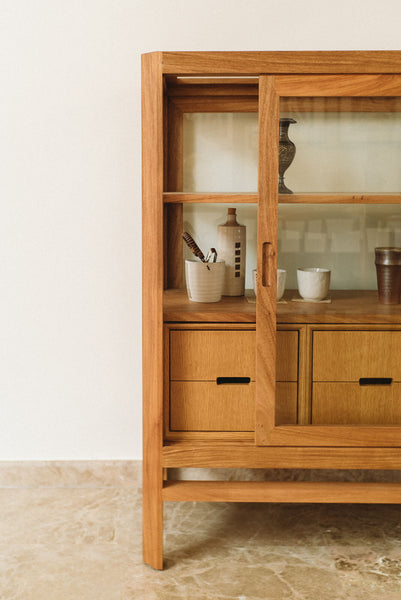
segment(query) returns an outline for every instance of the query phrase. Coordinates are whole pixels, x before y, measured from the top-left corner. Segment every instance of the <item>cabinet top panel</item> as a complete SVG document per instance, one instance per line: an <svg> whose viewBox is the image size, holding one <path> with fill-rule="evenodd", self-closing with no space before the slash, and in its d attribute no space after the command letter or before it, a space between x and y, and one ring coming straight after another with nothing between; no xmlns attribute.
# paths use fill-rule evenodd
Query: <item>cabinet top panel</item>
<svg viewBox="0 0 401 600"><path fill-rule="evenodd" d="M158 55L161 65L161 69L164 74L210 75L214 74L237 75L250 75L266 73L396 73L401 71L401 51L290 51L266 52L260 51L238 52L219 51L213 52L163 52L153 53Z"/></svg>

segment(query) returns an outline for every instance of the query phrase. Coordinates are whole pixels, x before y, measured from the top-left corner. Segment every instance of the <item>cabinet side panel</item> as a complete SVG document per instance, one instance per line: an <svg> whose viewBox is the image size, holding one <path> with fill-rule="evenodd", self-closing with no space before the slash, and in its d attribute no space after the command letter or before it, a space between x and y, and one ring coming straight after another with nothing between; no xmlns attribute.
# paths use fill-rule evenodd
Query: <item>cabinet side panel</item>
<svg viewBox="0 0 401 600"><path fill-rule="evenodd" d="M143 231L143 355L143 560L158 570L163 567L162 546L163 530L162 473L161 459L162 445L163 373L163 329L162 306L163 282L163 206L162 202L163 184L163 89L159 54L149 54L142 57L142 157Z"/></svg>
<svg viewBox="0 0 401 600"><path fill-rule="evenodd" d="M262 445L268 443L269 431L274 427L276 396L275 392L276 370L276 284L277 252L278 148L278 123L279 105L274 86L275 78L270 76L260 76L259 81L259 165L258 182L259 202L258 206L257 253L257 297L256 320L257 324L256 347L256 406L255 439L257 444Z"/></svg>

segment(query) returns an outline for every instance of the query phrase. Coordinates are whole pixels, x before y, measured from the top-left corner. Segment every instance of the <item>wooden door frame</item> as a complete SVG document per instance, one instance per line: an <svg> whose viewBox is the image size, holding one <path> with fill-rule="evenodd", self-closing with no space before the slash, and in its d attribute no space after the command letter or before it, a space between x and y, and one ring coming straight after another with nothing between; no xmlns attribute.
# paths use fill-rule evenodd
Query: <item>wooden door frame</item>
<svg viewBox="0 0 401 600"><path fill-rule="evenodd" d="M277 243L277 213L278 195L277 184L278 162L278 126L280 97L388 97L401 96L401 75L370 74L365 75L285 75L260 77L259 106L259 145L260 149L259 160L258 253L258 272L262 274L258 285L257 308L257 372L255 440L257 445L288 446L321 446L368 447L396 447L401 445L401 426L383 426L297 425L275 426L275 343L273 346L275 306L275 278ZM269 258L263 257L263 249L269 244ZM270 148L271 152L266 153L265 148Z"/></svg>

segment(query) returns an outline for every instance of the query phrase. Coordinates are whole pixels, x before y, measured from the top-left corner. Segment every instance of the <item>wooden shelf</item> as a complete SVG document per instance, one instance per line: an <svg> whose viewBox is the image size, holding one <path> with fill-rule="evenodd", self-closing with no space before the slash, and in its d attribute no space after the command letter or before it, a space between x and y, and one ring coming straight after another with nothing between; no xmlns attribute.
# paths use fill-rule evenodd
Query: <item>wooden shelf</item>
<svg viewBox="0 0 401 600"><path fill-rule="evenodd" d="M258 193L207 193L167 192L163 194L163 202L168 204L193 203L228 203L232 204L239 203L253 203L257 204L258 200Z"/></svg>
<svg viewBox="0 0 401 600"><path fill-rule="evenodd" d="M186 481L171 481L164 483L163 493L163 501L197 501L220 502L246 502L323 503L400 503L401 483L332 482L270 481Z"/></svg>
<svg viewBox="0 0 401 600"><path fill-rule="evenodd" d="M256 304L248 301L245 296L237 297L223 297L221 301L216 303L203 303L193 302L188 299L186 290L180 289L173 289L164 291L164 321L167 322L235 322L256 323Z"/></svg>
<svg viewBox="0 0 401 600"><path fill-rule="evenodd" d="M285 204L401 204L401 192L399 193L374 193L370 194L362 193L316 193L282 194L278 194L278 202ZM258 203L258 193L209 193L165 192L163 195L163 202L167 204L206 203L220 203L239 204Z"/></svg>
<svg viewBox="0 0 401 600"><path fill-rule="evenodd" d="M313 469L395 469L399 468L401 457L401 448L369 448L325 447L323 451L321 447L292 447L256 446L254 442L200 441L189 442L166 442L163 448L163 467L168 468L252 468L277 469L281 468L300 469L308 468Z"/></svg>
<svg viewBox="0 0 401 600"><path fill-rule="evenodd" d="M401 305L385 305L378 302L377 291L373 290L334 290L330 292L331 303L292 302L292 298L297 297L297 292L293 290L287 290L284 296L284 302L277 303L277 323L334 324L401 324ZM254 300L250 301L247 296L235 297L225 297L218 303L198 303L189 301L186 290L172 290L164 291L164 322L199 322L256 323L256 304ZM248 295L254 299L253 293L247 291Z"/></svg>
<svg viewBox="0 0 401 600"><path fill-rule="evenodd" d="M401 193L388 193L384 194L374 193L369 194L363 193L337 193L333 194L323 193L304 193L300 194L279 194L279 203L303 204L396 204L401 203Z"/></svg>

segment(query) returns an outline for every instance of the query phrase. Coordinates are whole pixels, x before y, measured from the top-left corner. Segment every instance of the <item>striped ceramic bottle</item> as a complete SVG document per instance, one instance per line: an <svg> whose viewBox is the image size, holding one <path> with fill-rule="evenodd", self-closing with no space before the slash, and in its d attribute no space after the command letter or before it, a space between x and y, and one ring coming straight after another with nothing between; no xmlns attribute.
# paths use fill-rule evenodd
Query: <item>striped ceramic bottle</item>
<svg viewBox="0 0 401 600"><path fill-rule="evenodd" d="M246 227L239 224L236 219L236 208L228 208L227 223L218 226L217 241L217 251L219 259L224 260L226 264L225 275L225 281L223 291L223 295L230 296L240 296L244 294L245 286L246 237Z"/></svg>

